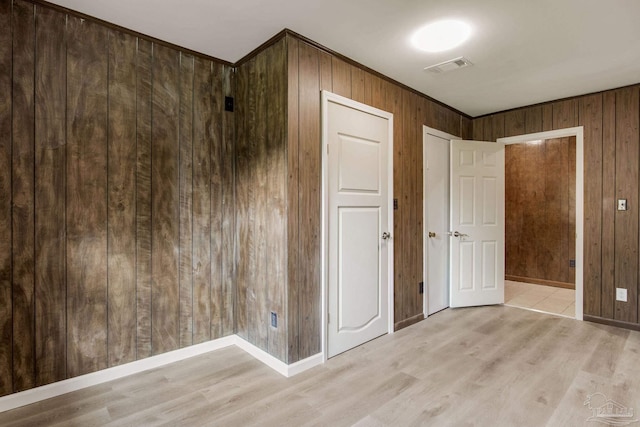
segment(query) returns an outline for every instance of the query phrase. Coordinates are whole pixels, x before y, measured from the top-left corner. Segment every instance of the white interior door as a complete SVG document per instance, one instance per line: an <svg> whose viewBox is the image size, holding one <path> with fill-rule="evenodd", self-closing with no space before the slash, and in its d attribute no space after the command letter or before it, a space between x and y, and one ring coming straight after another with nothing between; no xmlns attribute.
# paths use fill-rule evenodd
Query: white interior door
<svg viewBox="0 0 640 427"><path fill-rule="evenodd" d="M389 288L392 283L393 256L390 232L393 228L392 193L389 176L392 172L392 115L334 95L324 94L327 99L323 104L327 110L325 116L326 188L328 225L326 232L328 239L328 320L327 324L328 358L338 354L388 332L390 315L389 300Z"/></svg>
<svg viewBox="0 0 640 427"><path fill-rule="evenodd" d="M451 170L450 191L451 201L450 272L451 284L450 307L459 307L504 303L504 145L499 143L452 140L451 145Z"/></svg>
<svg viewBox="0 0 640 427"><path fill-rule="evenodd" d="M424 238L425 246L425 290L426 294L425 315L430 315L449 307L449 239L448 234L450 217L449 212L449 172L450 138L441 137L425 131L424 146L424 192L425 234Z"/></svg>

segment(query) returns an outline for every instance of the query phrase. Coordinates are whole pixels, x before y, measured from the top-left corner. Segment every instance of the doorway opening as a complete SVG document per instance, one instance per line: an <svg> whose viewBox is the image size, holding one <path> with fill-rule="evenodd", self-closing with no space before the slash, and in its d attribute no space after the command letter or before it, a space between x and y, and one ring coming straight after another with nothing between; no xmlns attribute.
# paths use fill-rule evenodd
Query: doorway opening
<svg viewBox="0 0 640 427"><path fill-rule="evenodd" d="M583 127L558 130L498 139L505 147L506 166L505 229L506 241L505 304L517 307L552 313L582 320L583 308Z"/></svg>

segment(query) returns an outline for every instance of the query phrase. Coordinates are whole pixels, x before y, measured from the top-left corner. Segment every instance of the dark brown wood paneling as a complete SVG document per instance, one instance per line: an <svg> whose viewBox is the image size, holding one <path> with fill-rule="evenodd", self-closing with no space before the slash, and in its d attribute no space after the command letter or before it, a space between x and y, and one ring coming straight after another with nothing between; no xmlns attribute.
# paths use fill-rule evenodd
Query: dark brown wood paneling
<svg viewBox="0 0 640 427"><path fill-rule="evenodd" d="M109 31L109 91L108 106L109 110L108 135L108 270L108 365L113 366L136 360L136 167L136 38L125 34Z"/></svg>
<svg viewBox="0 0 640 427"><path fill-rule="evenodd" d="M520 110L516 110L505 113L504 120L504 136L508 137L517 135L521 135L525 133L525 110L521 109Z"/></svg>
<svg viewBox="0 0 640 427"><path fill-rule="evenodd" d="M320 169L321 155L320 132L320 99L318 50L302 42L299 46L299 137L298 141L299 207L299 308L299 359L303 359L320 352L320 263L320 227ZM333 92L345 94L350 93L350 82L346 84L345 79L351 80L347 64L333 57ZM339 87L340 84L345 84L344 90Z"/></svg>
<svg viewBox="0 0 640 427"><path fill-rule="evenodd" d="M286 56L287 52L284 39L273 48L268 51L266 60L270 67L266 82L268 99L266 116L267 128L267 160L268 180L266 234L268 244L267 251L267 276L268 292L266 318L262 320L269 326L269 312L277 313L279 322L277 328L268 326L268 353L286 362L287 343L285 306L287 259L287 215L286 210L287 194L286 141L287 65Z"/></svg>
<svg viewBox="0 0 640 427"><path fill-rule="evenodd" d="M35 122L34 111L35 30L34 7L32 3L17 1L13 5L13 90L12 115L5 115L0 120L13 118L11 131L0 131L2 137L12 136L12 196L13 200L12 223L13 266L12 270L13 284L13 392L22 391L33 387L35 383L35 299L35 280L34 189L34 132ZM2 50L10 47L10 43L0 42L0 68L9 72L12 68L6 65L6 53ZM10 368L10 359L4 364L4 357L0 356L0 364L4 367ZM12 27L2 22L0 31L8 30ZM10 345L12 341L2 334L2 342ZM1 302L0 306L10 308L12 303ZM3 79L11 75L0 72ZM0 383L5 375L0 374ZM2 79L1 88L6 86ZM1 107L1 111L11 111ZM0 124L0 128L4 128L5 124ZM0 385L0 390L6 389ZM2 168L3 172L9 170Z"/></svg>
<svg viewBox="0 0 640 427"><path fill-rule="evenodd" d="M234 183L236 159L235 150L235 125L234 112L222 112L222 106L218 104L217 109L222 117L222 128L221 133L222 143L222 159L221 163L223 216L222 233L223 244L222 263L222 336L231 335L235 330L234 308L235 288L235 252L234 248L235 224L235 196ZM232 96L235 92L234 69L225 65L222 70L223 79L222 84L222 92L216 96Z"/></svg>
<svg viewBox="0 0 640 427"><path fill-rule="evenodd" d="M136 307L137 327L136 358L140 359L152 356L152 333L151 329L152 295L151 277L152 265L151 248L152 242L151 213L151 175L152 137L151 133L152 115L152 44L144 40L138 40L136 71L136 205Z"/></svg>
<svg viewBox="0 0 640 427"><path fill-rule="evenodd" d="M243 338L248 339L248 311L247 307L248 289L250 281L250 272L249 259L250 255L251 223L249 217L251 194L252 155L248 138L248 134L245 124L248 114L249 80L249 68L256 61L254 59L237 70L237 97L239 101L236 111L236 141L235 204L236 234L235 257L237 263L235 311L236 333Z"/></svg>
<svg viewBox="0 0 640 427"><path fill-rule="evenodd" d="M66 15L45 8L36 7L35 134L35 250L36 254L35 271L36 306L35 331L36 386L65 379L67 374L66 317L65 202L64 198L66 161L65 149L66 85L66 40L65 35Z"/></svg>
<svg viewBox="0 0 640 427"><path fill-rule="evenodd" d="M107 367L107 146L108 34L105 28L79 18L69 17L67 23L68 38L67 59L67 184L66 189L67 263L67 368L69 377L85 374Z"/></svg>
<svg viewBox="0 0 640 427"><path fill-rule="evenodd" d="M553 104L546 104L541 107L542 111L542 127L541 131L546 131L553 130Z"/></svg>
<svg viewBox="0 0 640 427"><path fill-rule="evenodd" d="M616 189L615 185L616 173L616 97L615 92L608 92L603 94L603 120L602 124L603 130L602 142L603 148L602 160L603 164L602 173L602 190L603 194L602 203L602 283L601 316L607 318L614 319L615 285L615 251Z"/></svg>
<svg viewBox="0 0 640 427"><path fill-rule="evenodd" d="M0 99L0 396L11 393L13 389L13 351L12 274L12 217L11 213L12 199L12 102L11 98L12 88L12 18L10 1L3 1L0 5L0 91L3 95ZM29 298L21 304L30 303ZM20 284L24 286L25 282L23 278ZM26 307L19 307L22 313ZM29 327L31 321L24 326ZM25 332L29 335L28 328ZM22 365L26 364L21 360Z"/></svg>
<svg viewBox="0 0 640 427"><path fill-rule="evenodd" d="M179 244L179 66L179 52L161 46L153 45L152 90L152 199L151 221L152 227L152 343L153 355L179 348L179 314L180 310L178 250Z"/></svg>
<svg viewBox="0 0 640 427"><path fill-rule="evenodd" d="M625 211L616 211L615 218L615 287L627 289L627 302L616 301L614 318L621 321L637 323L638 269L638 237L639 233L638 196L640 145L639 135L640 103L638 86L616 90L616 136L615 141L616 199L626 199L629 209Z"/></svg>
<svg viewBox="0 0 640 427"><path fill-rule="evenodd" d="M221 159L221 114L214 109L210 99L216 99L213 89L213 63L195 57L193 83L193 254L192 266L193 270L193 343L197 344L209 340L213 336L221 337L222 318L221 314L222 292L221 248L222 244L222 207L220 167ZM222 83L221 66L216 64L216 81L219 89ZM223 102L218 96L217 104ZM213 139L214 131L217 137Z"/></svg>
<svg viewBox="0 0 640 427"><path fill-rule="evenodd" d="M460 117L460 123L461 131L460 129L461 134L460 135L463 140L469 140L473 139L473 127L472 120L465 117Z"/></svg>
<svg viewBox="0 0 640 427"><path fill-rule="evenodd" d="M333 93L350 98L352 93L351 74L351 66L346 62L332 55L332 89ZM317 49L314 48L316 53Z"/></svg>
<svg viewBox="0 0 640 427"><path fill-rule="evenodd" d="M579 125L584 126L584 158L586 179L584 187L584 314L596 316L601 316L602 270L602 224L603 190L602 170L603 166L603 141L602 137L603 109L603 94L597 94L579 99Z"/></svg>
<svg viewBox="0 0 640 427"><path fill-rule="evenodd" d="M525 110L525 126L524 133L527 134L541 132L543 128L543 123L542 106L535 106L534 107L530 107Z"/></svg>
<svg viewBox="0 0 640 427"><path fill-rule="evenodd" d="M568 128L576 126L577 120L577 103L575 98L557 102L552 104L553 109L552 128L555 129L559 129Z"/></svg>
<svg viewBox="0 0 640 427"><path fill-rule="evenodd" d="M484 117L473 120L472 125L472 139L478 141L483 141L484 139L484 126L486 119L487 118Z"/></svg>
<svg viewBox="0 0 640 427"><path fill-rule="evenodd" d="M325 52L321 51L317 51L318 58L319 62L320 72L320 90L333 91L333 81L332 60L332 56Z"/></svg>
<svg viewBox="0 0 640 427"><path fill-rule="evenodd" d="M287 87L288 91L287 102L287 165L287 198L286 202L287 210L287 297L286 301L287 319L287 340L288 344L286 361L290 364L299 360L299 295L300 289L299 256L299 159L299 65L298 57L299 49L299 40L287 36Z"/></svg>
<svg viewBox="0 0 640 427"><path fill-rule="evenodd" d="M179 100L179 248L179 304L180 308L179 323L179 347L190 346L193 342L193 200L193 107L194 57L180 53Z"/></svg>

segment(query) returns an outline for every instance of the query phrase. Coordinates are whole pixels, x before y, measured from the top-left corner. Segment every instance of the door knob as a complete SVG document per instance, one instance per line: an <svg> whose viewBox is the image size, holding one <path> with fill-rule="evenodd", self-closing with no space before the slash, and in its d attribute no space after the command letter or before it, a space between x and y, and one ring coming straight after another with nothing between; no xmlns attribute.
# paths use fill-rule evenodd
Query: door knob
<svg viewBox="0 0 640 427"><path fill-rule="evenodd" d="M468 237L468 235L463 233L457 232L459 231L455 231L453 232L449 232L449 235L455 237Z"/></svg>
<svg viewBox="0 0 640 427"><path fill-rule="evenodd" d="M428 232L428 237L430 238L434 238L436 237L436 233L434 232Z"/></svg>
<svg viewBox="0 0 640 427"><path fill-rule="evenodd" d="M390 239L391 236L389 232L383 232L382 237L383 240L387 240Z"/></svg>

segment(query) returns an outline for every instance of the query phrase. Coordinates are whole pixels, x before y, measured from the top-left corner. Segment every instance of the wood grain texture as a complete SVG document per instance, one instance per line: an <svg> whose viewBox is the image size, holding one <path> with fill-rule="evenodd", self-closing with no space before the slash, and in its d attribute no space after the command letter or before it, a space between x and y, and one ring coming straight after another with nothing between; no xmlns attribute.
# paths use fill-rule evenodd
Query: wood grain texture
<svg viewBox="0 0 640 427"><path fill-rule="evenodd" d="M332 55L322 51L316 50L318 56L320 71L320 90L333 91L333 80L332 59ZM298 76L297 72L295 75Z"/></svg>
<svg viewBox="0 0 640 427"><path fill-rule="evenodd" d="M542 127L541 131L546 131L553 130L553 112L554 104L546 104L541 107L542 113Z"/></svg>
<svg viewBox="0 0 640 427"><path fill-rule="evenodd" d="M132 36L121 33L110 31L108 35L109 41L108 154L108 329L108 365L113 366L136 360L136 164L136 39Z"/></svg>
<svg viewBox="0 0 640 427"><path fill-rule="evenodd" d="M286 175L287 197L286 203L287 209L287 286L286 297L287 331L287 349L286 362L291 363L299 360L299 295L300 291L299 252L299 125L299 41L289 36L286 38L287 58L287 142L286 159L287 177Z"/></svg>
<svg viewBox="0 0 640 427"><path fill-rule="evenodd" d="M193 342L193 189L193 108L194 62L193 56L180 53L179 98L179 244L179 303L180 307L179 334L179 347L190 346Z"/></svg>
<svg viewBox="0 0 640 427"><path fill-rule="evenodd" d="M507 137L525 134L525 109L518 109L520 110L515 110L505 113L504 122L504 136Z"/></svg>
<svg viewBox="0 0 640 427"><path fill-rule="evenodd" d="M351 70L351 66L346 62L332 55L331 61L332 67L332 92L339 95L349 98L351 98L352 93Z"/></svg>
<svg viewBox="0 0 640 427"><path fill-rule="evenodd" d="M282 40L266 52L266 62L269 66L266 85L266 93L270 101L266 103L267 143L267 168L268 172L266 205L267 213L266 221L267 257L267 317L270 312L277 313L279 322L277 328L269 326L268 316L265 320L268 330L268 353L286 362L287 344L287 317L285 313L285 301L287 277L287 214L286 210L287 194L287 178L286 155L287 150L286 131L287 91L287 80L286 42Z"/></svg>
<svg viewBox="0 0 640 427"><path fill-rule="evenodd" d="M66 316L66 258L65 197L65 181L66 159L65 149L66 103L66 41L65 34L66 16L60 13L36 6L35 135L35 287L35 326L36 385L42 385L65 379L67 375Z"/></svg>
<svg viewBox="0 0 640 427"><path fill-rule="evenodd" d="M34 4L20 1L13 4L13 88L12 105L13 117L11 131L0 133L12 136L12 196L13 200L12 219L12 257L13 343L13 392L22 391L33 387L35 383L35 234L34 225L34 140L35 119L34 112L35 31ZM5 53L0 53L1 68L7 71ZM4 23L0 23L0 28L9 29ZM0 362L4 367L9 367L10 363ZM11 304L0 303L4 307L10 308ZM2 343L11 343L3 338ZM8 119L11 115L2 115ZM5 86L4 79L0 85Z"/></svg>
<svg viewBox="0 0 640 427"><path fill-rule="evenodd" d="M231 335L235 330L235 314L234 310L235 286L235 260L234 237L236 232L235 225L235 198L234 185L236 165L235 136L235 114L230 112L221 112L222 118L222 183L223 222L222 227L223 250L222 259L222 276L223 280L222 287L222 336ZM230 67L224 66L222 72L223 76L222 91L222 96L232 96L236 91L234 70Z"/></svg>
<svg viewBox="0 0 640 427"><path fill-rule="evenodd" d="M138 39L136 70L136 319L136 359L142 359L152 355L152 330L151 326L152 304L152 228L151 224L152 216L151 192L152 188L152 130L152 44L147 41Z"/></svg>
<svg viewBox="0 0 640 427"><path fill-rule="evenodd" d="M214 75L213 71L214 63L195 57L193 80L193 238L193 257L192 261L193 277L193 343L197 344L210 340L212 336L221 336L222 319L220 311L222 295L221 234L222 204L220 171L221 155L221 115L210 99L218 99L217 105L222 102L213 90ZM219 70L214 78L219 88L222 84L222 76ZM222 67L216 65L216 71Z"/></svg>
<svg viewBox="0 0 640 427"><path fill-rule="evenodd" d="M179 348L179 316L180 312L179 289L179 102L179 52L155 44L153 48L152 119L152 162L151 179L152 193L151 197L152 251L152 343L153 355Z"/></svg>
<svg viewBox="0 0 640 427"><path fill-rule="evenodd" d="M360 68L351 65L351 99L352 99L358 102L364 103L365 99L365 71Z"/></svg>
<svg viewBox="0 0 640 427"><path fill-rule="evenodd" d="M320 174L321 158L320 129L320 99L318 50L302 42L299 46L299 133L298 137L299 209L299 298L299 360L320 352L320 285L320 227ZM333 64L333 91L339 93L339 88L335 85L343 81L341 69L347 69L348 64L335 60ZM344 70L344 76L348 75L350 81L350 73ZM350 91L350 82L344 86Z"/></svg>
<svg viewBox="0 0 640 427"><path fill-rule="evenodd" d="M560 129L574 127L577 123L577 102L575 98L557 102L552 104L553 112L552 125L553 129Z"/></svg>
<svg viewBox="0 0 640 427"><path fill-rule="evenodd" d="M69 17L67 23L67 134L66 153L67 157L66 216L67 240L66 244L67 260L67 368L69 377L80 375L108 367L107 346L107 149L108 34L105 28L79 18Z"/></svg>
<svg viewBox="0 0 640 427"><path fill-rule="evenodd" d="M0 91L3 95L0 99L0 396L13 392L13 318L12 308L13 304L12 291L12 163L12 101L11 97L12 87L12 14L10 1L3 1L0 5ZM24 302L31 302L27 299L19 305L19 315L24 315ZM24 278L20 283L24 288L25 283ZM28 337L28 322L26 331ZM32 288L29 293L32 294Z"/></svg>
<svg viewBox="0 0 640 427"><path fill-rule="evenodd" d="M474 119L472 122L472 139L478 141L483 141L484 139L484 129L485 119L484 117L482 118Z"/></svg>
<svg viewBox="0 0 640 427"><path fill-rule="evenodd" d="M525 127L524 132L525 134L541 132L543 128L542 106L534 106L525 109Z"/></svg>
<svg viewBox="0 0 640 427"><path fill-rule="evenodd" d="M638 191L640 160L640 142L639 137L640 103L638 86L616 90L616 126L615 149L615 166L616 176L615 185L616 191L615 195L616 199L626 199L629 209L625 211L616 211L615 216L615 287L627 289L627 302L615 301L614 319L634 323L638 322L638 306L637 302L638 290L638 236L640 232L639 228L638 201Z"/></svg>
<svg viewBox="0 0 640 427"><path fill-rule="evenodd" d="M584 126L584 137L585 145L584 150L585 176L590 178L585 180L584 193L585 212L584 223L584 314L596 316L601 316L602 276L602 227L603 193L603 99L602 93L579 99L579 125Z"/></svg>
<svg viewBox="0 0 640 427"><path fill-rule="evenodd" d="M608 92L603 94L603 151L602 188L603 193L602 206L602 282L601 317L614 319L615 283L615 236L616 182L616 96L615 92Z"/></svg>

